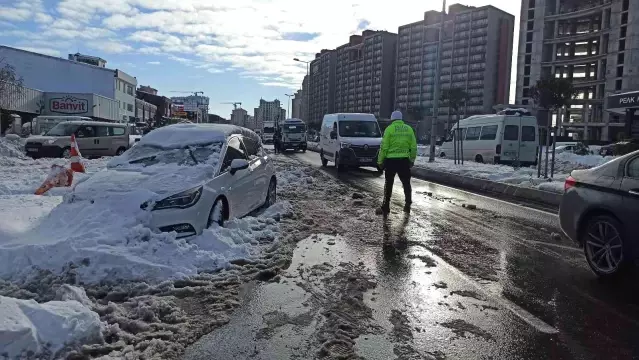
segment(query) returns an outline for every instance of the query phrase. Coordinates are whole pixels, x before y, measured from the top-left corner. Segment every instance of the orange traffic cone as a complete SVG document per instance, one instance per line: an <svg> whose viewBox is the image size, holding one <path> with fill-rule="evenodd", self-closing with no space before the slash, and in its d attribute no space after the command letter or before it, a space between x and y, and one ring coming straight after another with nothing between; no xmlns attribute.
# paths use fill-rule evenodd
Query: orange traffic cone
<svg viewBox="0 0 639 360"><path fill-rule="evenodd" d="M54 187L68 187L72 185L73 179L73 170L64 168L65 167L53 164L51 170L49 174L43 183L35 192L36 195L41 195L45 193L49 190Z"/></svg>
<svg viewBox="0 0 639 360"><path fill-rule="evenodd" d="M81 155L74 134L72 134L71 137L71 147L70 152L71 166L70 166L73 171L77 172L86 173L85 168L81 161Z"/></svg>

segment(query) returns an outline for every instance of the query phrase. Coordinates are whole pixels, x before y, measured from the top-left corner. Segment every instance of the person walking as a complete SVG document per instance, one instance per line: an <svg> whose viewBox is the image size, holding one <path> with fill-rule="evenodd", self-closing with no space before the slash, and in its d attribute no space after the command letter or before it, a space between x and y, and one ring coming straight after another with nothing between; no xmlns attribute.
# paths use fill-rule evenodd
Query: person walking
<svg viewBox="0 0 639 360"><path fill-rule="evenodd" d="M395 175L398 175L403 186L405 198L405 202L404 211L408 213L410 210L412 202L411 175L411 170L417 155L417 142L413 129L408 125L403 122L403 117L401 111L394 111L391 116L392 123L384 130L383 138L377 161L380 169L384 169L385 173L384 200L381 208L377 210L377 214L388 214L390 211L390 203Z"/></svg>
<svg viewBox="0 0 639 360"><path fill-rule="evenodd" d="M275 154L281 153L281 150L279 149L280 141L279 137L280 137L279 133L279 129L276 129L274 133L273 139L274 149Z"/></svg>

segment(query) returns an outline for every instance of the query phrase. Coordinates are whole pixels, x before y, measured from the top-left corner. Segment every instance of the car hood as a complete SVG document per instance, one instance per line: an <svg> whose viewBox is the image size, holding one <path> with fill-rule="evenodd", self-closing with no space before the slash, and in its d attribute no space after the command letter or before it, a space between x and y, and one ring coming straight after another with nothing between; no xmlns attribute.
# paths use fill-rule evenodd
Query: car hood
<svg viewBox="0 0 639 360"><path fill-rule="evenodd" d="M61 137L52 136L40 135L31 135L33 136L29 136L26 140L27 142L44 143L45 141L53 139L54 140L60 139Z"/></svg>
<svg viewBox="0 0 639 360"><path fill-rule="evenodd" d="M361 146L365 145L374 146L380 146L382 141L382 138L376 138L354 137L340 137L340 141L343 142L349 143L352 145L356 145Z"/></svg>
<svg viewBox="0 0 639 360"><path fill-rule="evenodd" d="M212 179L214 172L212 166L166 166L134 169L108 169L100 171L75 186L73 193L74 200L92 200L100 198L130 194L136 194L146 198L141 200L158 200L177 193L202 185L208 180Z"/></svg>

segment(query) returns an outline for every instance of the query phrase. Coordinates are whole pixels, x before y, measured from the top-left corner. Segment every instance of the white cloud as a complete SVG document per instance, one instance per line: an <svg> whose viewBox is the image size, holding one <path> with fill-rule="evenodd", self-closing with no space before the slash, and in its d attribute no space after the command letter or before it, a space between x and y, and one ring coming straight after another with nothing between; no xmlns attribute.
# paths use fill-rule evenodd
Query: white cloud
<svg viewBox="0 0 639 360"><path fill-rule="evenodd" d="M52 56L61 57L62 53L58 50L50 48L42 47L19 46L16 46L16 48L21 49L27 51L43 54Z"/></svg>
<svg viewBox="0 0 639 360"><path fill-rule="evenodd" d="M162 63L158 61L149 61L151 62L147 62L147 64L154 65L159 65Z"/></svg>
<svg viewBox="0 0 639 360"><path fill-rule="evenodd" d="M46 13L37 13L35 16L35 21L39 23L46 24L48 24L52 22L53 21L53 17L50 15Z"/></svg>
<svg viewBox="0 0 639 360"><path fill-rule="evenodd" d="M14 21L24 21L28 20L31 16L31 12L27 9L21 8L17 8L0 6L0 14L3 20Z"/></svg>
<svg viewBox="0 0 639 360"><path fill-rule="evenodd" d="M131 52L133 51L133 47L123 43L112 40L107 41L100 41L95 43L91 42L87 43L89 47L93 48L93 49L102 51L106 53L115 54L120 53Z"/></svg>

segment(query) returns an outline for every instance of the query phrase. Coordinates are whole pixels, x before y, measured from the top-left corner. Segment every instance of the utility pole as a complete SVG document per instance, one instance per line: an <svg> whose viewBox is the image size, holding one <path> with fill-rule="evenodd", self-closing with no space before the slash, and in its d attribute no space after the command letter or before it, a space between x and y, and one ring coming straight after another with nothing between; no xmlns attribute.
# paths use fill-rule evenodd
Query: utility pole
<svg viewBox="0 0 639 360"><path fill-rule="evenodd" d="M446 11L446 0L443 0L442 7L440 28L438 36L437 55L436 62L434 86L434 93L433 110L431 128L429 162L434 162L435 158L436 133L438 117L440 90L441 56L443 40L443 35Z"/></svg>

